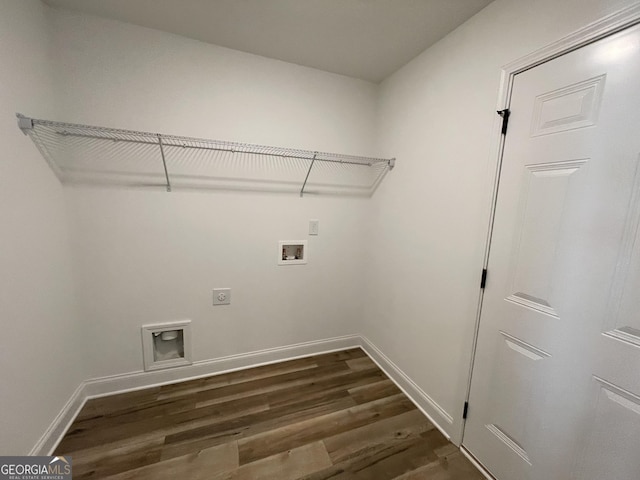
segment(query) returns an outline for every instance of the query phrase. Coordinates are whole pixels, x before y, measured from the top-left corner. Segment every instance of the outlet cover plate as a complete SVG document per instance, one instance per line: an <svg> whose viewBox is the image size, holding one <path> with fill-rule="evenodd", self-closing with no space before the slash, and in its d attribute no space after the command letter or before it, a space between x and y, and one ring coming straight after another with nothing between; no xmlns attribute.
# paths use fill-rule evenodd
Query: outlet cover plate
<svg viewBox="0 0 640 480"><path fill-rule="evenodd" d="M214 288L213 291L213 306L220 305L229 305L231 302L231 288Z"/></svg>

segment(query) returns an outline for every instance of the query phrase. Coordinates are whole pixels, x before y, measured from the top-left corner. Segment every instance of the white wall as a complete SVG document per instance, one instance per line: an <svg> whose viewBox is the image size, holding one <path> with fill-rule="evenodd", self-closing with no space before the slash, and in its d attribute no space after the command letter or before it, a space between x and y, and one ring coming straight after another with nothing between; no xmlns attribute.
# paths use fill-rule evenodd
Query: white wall
<svg viewBox="0 0 640 480"><path fill-rule="evenodd" d="M172 192L77 187L66 190L82 315L88 327L89 356L87 362L91 377L136 371L142 368L140 325L189 317L193 321L194 361L360 332L363 305L364 259L362 243L368 200L341 198L300 198L296 195L222 192ZM209 138L359 154L374 153L376 87L366 82L217 47L165 33L108 20L61 11L53 15L59 120ZM310 263L306 266L277 267L277 240L306 239L310 218L320 219L320 236L309 238ZM211 307L213 287L232 287L232 306Z"/></svg>
<svg viewBox="0 0 640 480"><path fill-rule="evenodd" d="M2 147L0 159L0 303L2 339L0 343L0 455L27 454L55 417L84 377L79 325L75 304L64 201L63 189L30 140L19 132L14 113L36 111L48 116L54 115L50 79L51 68L48 52L50 41L45 8L38 0L0 0L0 140Z"/></svg>
<svg viewBox="0 0 640 480"><path fill-rule="evenodd" d="M381 155L392 155L398 158L396 169L381 186L373 201L374 210L371 224L365 334L428 394L454 420L451 425L435 411L431 412L456 441L460 441L462 408L466 392L494 170L497 159L489 157L491 136L497 121L496 109L501 67L633 2L622 0L536 0L497 0L382 83L380 90L378 120Z"/></svg>
<svg viewBox="0 0 640 480"><path fill-rule="evenodd" d="M458 441L473 333L494 163L489 150L501 66L631 2L624 0L581 0L553 1L498 0L384 82L381 86L208 45L161 32L68 12L53 12L47 25L44 7L37 1L0 0L0 60L12 67L0 70L1 134L5 148L0 168L0 222L8 235L0 235L0 295L6 336L1 355L0 384L20 387L0 389L0 454L27 452L81 379L142 369L139 329L143 323L189 318L194 322L194 359L200 360L362 331L454 419L452 426L437 418ZM213 193L144 191L132 189L75 187L63 190L29 140L19 134L12 116L16 110L37 117L159 132L359 154L397 156L397 167L385 180L372 200L296 197L292 195L221 192ZM277 240L307 238L307 220L320 218L320 237L309 238L311 261L306 267L276 267L275 262ZM229 307L211 307L211 288L232 287L234 303ZM74 309L70 264L77 279L80 316ZM65 205L69 218L72 255L67 244ZM53 87L49 85L48 54L53 58Z"/></svg>

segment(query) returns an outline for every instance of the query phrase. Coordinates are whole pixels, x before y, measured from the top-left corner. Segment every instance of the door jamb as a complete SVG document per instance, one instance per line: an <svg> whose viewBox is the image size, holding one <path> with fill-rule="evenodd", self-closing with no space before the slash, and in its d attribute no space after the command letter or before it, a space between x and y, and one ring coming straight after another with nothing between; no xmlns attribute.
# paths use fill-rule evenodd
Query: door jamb
<svg viewBox="0 0 640 480"><path fill-rule="evenodd" d="M640 23L640 4L635 4L616 12L585 26L561 39L516 60L502 67L498 98L497 111L509 108L511 100L511 93L516 75L630 27ZM496 160L490 206L483 264L483 268L487 269L490 251L501 168L505 137L501 131L501 122L495 121L492 135L490 157ZM466 393L464 401L468 402L471 389L471 383L476 352L484 293L484 288L479 293L471 355L468 372ZM460 445L464 447L464 438L466 419L461 422Z"/></svg>

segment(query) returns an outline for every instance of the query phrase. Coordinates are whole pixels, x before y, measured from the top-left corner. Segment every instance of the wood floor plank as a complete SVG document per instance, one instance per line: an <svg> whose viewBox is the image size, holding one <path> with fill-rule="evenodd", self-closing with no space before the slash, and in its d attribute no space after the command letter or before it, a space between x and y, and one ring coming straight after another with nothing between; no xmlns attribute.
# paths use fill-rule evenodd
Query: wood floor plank
<svg viewBox="0 0 640 480"><path fill-rule="evenodd" d="M437 430L433 429L415 437L409 438L399 442L391 442L379 446L368 454L354 457L335 464L324 470L315 472L302 478L306 480L356 480L372 479L389 480L433 462L438 459L434 449L448 442Z"/></svg>
<svg viewBox="0 0 640 480"><path fill-rule="evenodd" d="M238 440L239 456L241 465L255 461L265 457L343 432L414 409L414 405L403 395L399 394L376 401L320 416L315 417L249 437Z"/></svg>
<svg viewBox="0 0 640 480"><path fill-rule="evenodd" d="M381 381L386 378L381 370L368 370L364 371L350 372L343 375L336 376L309 381L300 388L300 386L295 386L266 393L269 404L273 407L282 406L298 402L303 399L311 399L315 396L320 396L339 391L344 391L345 395L350 394L350 390L357 387L364 386Z"/></svg>
<svg viewBox="0 0 640 480"><path fill-rule="evenodd" d="M81 421L88 420L102 416L102 413L98 411L94 405L92 405L90 400L85 403L85 404L80 411L74 420L76 422Z"/></svg>
<svg viewBox="0 0 640 480"><path fill-rule="evenodd" d="M129 441L142 441L160 436L164 437L199 428L212 428L211 425L228 423L240 418L258 414L269 409L267 399L261 396L253 396L225 403L201 409L196 409L171 415L141 420L129 423L108 423L98 430L94 429L85 430L72 425L69 432L62 441L58 449L68 452L75 452L98 445L116 445Z"/></svg>
<svg viewBox="0 0 640 480"><path fill-rule="evenodd" d="M138 441L130 441L117 446L105 445L98 446L81 450L78 454L73 456L74 473L76 473L75 468L81 465L89 465L100 461L123 457L141 452L147 452L156 448L164 446L164 437L159 436L150 440ZM77 452L68 452L72 454Z"/></svg>
<svg viewBox="0 0 640 480"><path fill-rule="evenodd" d="M376 364L367 356L356 358L344 361L349 367L349 368L353 370L361 370L365 369L378 368Z"/></svg>
<svg viewBox="0 0 640 480"><path fill-rule="evenodd" d="M377 459L375 463L370 463L363 468L362 463L358 467L357 473L360 478L385 478L389 479L417 468L429 463L437 458L433 450L437 447L448 443L439 431L434 429L422 433L417 439L409 438L406 444L390 442L389 448L381 451L376 455Z"/></svg>
<svg viewBox="0 0 640 480"><path fill-rule="evenodd" d="M481 480L482 476L454 445L446 440L399 389L359 347L285 362L90 400L76 418L56 450L56 455L72 455L76 480L174 479L252 480L257 479L296 480L304 478L312 480L418 480Z"/></svg>
<svg viewBox="0 0 640 480"><path fill-rule="evenodd" d="M352 398L340 396L333 401L321 404L296 404L269 410L265 412L228 422L222 425L218 424L211 428L204 428L175 435L166 436L166 442L163 452L163 458L182 455L190 451L211 446L233 440L237 440L311 418L352 407L355 403Z"/></svg>
<svg viewBox="0 0 640 480"><path fill-rule="evenodd" d="M145 450L137 450L124 456L114 457L100 457L96 461L81 465L73 465L73 479L78 480L101 479L108 476L156 463L161 459L161 446L155 446Z"/></svg>
<svg viewBox="0 0 640 480"><path fill-rule="evenodd" d="M62 447L66 450L74 451L80 448L86 448L98 443L111 443L123 438L131 438L132 431L139 437L144 434L156 435L157 434L170 435L208 425L213 425L228 417L224 416L226 406L230 407L234 412L242 410L244 404L249 403L249 409L245 408L246 413L254 413L266 410L266 403L259 401L257 405L250 401L259 397L253 396L218 404L219 409L214 407L199 411L195 410L186 412L180 415L169 415L157 420L152 418L143 418L138 422L127 424L120 418L115 426L103 428L98 435L86 428L83 422L74 424L70 430ZM346 387L375 380L381 378L382 372L369 371L365 372L349 373L350 376L335 383ZM281 403L287 403L284 398L292 399L298 403L306 399L314 399L319 402L327 400L326 394L318 395L298 395L293 391L286 391ZM332 380L322 381L317 383L322 387L333 384ZM273 402L275 397L266 397L267 401ZM314 386L310 389L312 393L319 389ZM125 414L124 416L132 415L134 412ZM288 400L288 404L294 403ZM328 389L329 393L334 390ZM183 402L178 399L177 403Z"/></svg>
<svg viewBox="0 0 640 480"><path fill-rule="evenodd" d="M158 399L172 398L222 387L271 377L279 375L317 368L318 364L311 358L304 358L295 360L232 372L225 374L207 377L185 382L171 384L160 387L160 391L158 395Z"/></svg>
<svg viewBox="0 0 640 480"><path fill-rule="evenodd" d="M104 396L87 400L87 405L93 408L97 413L102 414L119 411L120 412L125 412L132 408L136 409L143 405L151 404L157 400L157 396L160 390L160 386L147 389L143 389L109 396Z"/></svg>
<svg viewBox="0 0 640 480"><path fill-rule="evenodd" d="M272 392L288 388L297 387L301 387L310 383L324 379L339 376L353 374L353 373L344 362L320 366L311 370L296 371L271 377L263 378L241 383L213 389L208 389L196 394L196 408L235 399L248 395L252 395Z"/></svg>
<svg viewBox="0 0 640 480"><path fill-rule="evenodd" d="M358 348L351 349L312 356L313 360L320 365L336 362L345 361L358 358L365 357L366 353L362 349Z"/></svg>
<svg viewBox="0 0 640 480"><path fill-rule="evenodd" d="M331 462L322 442L314 442L289 451L283 452L250 464L242 466L234 471L211 477L211 480L254 480L261 479L294 480L315 471L329 467Z"/></svg>
<svg viewBox="0 0 640 480"><path fill-rule="evenodd" d="M155 463L104 478L110 480L172 480L177 479L200 480L207 480L214 476L235 470L239 467L237 446L236 442L230 442L179 457Z"/></svg>
<svg viewBox="0 0 640 480"><path fill-rule="evenodd" d="M485 480L485 478L464 456L459 450L450 455L445 459L439 459L429 464L396 477L394 480Z"/></svg>
<svg viewBox="0 0 640 480"><path fill-rule="evenodd" d="M74 422L73 428L67 433L74 434L81 431L87 431L97 426L103 425L107 422L111 420L120 424L133 423L174 414L192 411L196 408L195 396L186 398L182 398L178 400L158 400L153 403L146 403L141 405L136 409L131 408L124 412L112 412L96 415L90 418L78 419Z"/></svg>
<svg viewBox="0 0 640 480"><path fill-rule="evenodd" d="M384 378L386 379L374 383L370 383L353 387L348 390L349 393L358 404L363 404L382 397L395 395L401 393L401 391L391 380Z"/></svg>
<svg viewBox="0 0 640 480"><path fill-rule="evenodd" d="M324 443L331 459L334 464L360 456L370 455L374 451L392 443L403 442L411 438L417 438L423 433L435 428L418 409L414 409L405 413L381 420L355 429L351 429L339 434L324 439Z"/></svg>
<svg viewBox="0 0 640 480"><path fill-rule="evenodd" d="M161 448L160 458L163 460L184 455L192 451L210 447L240 438L245 434L250 434L270 429L275 424L286 424L327 412L344 409L356 405L350 397L336 395L337 401L320 404L305 401L273 410L262 408L257 412L242 416L236 416L220 421L213 415L198 417L196 410L179 416L184 422L177 425L171 423L172 418L164 418L162 425L154 419L144 426L139 423L133 426L121 425L106 428L93 438L93 442L104 442L115 437L119 440L104 446L112 448L128 441L140 441L152 439L161 434L166 443L178 443ZM119 470L109 469L110 474L122 471L129 460L139 467L158 460L154 457L145 456L145 452L136 452L123 459L118 465ZM74 437L64 443L68 447L83 445L87 438ZM83 451L62 450L76 457ZM191 420L187 418L192 415L197 419Z"/></svg>
<svg viewBox="0 0 640 480"><path fill-rule="evenodd" d="M164 440L163 436L140 442L131 441L118 446L101 446L76 452L64 453L71 456L73 460L73 479L85 479L100 478L106 475L104 470L108 470L109 474L114 474L158 461L161 453Z"/></svg>

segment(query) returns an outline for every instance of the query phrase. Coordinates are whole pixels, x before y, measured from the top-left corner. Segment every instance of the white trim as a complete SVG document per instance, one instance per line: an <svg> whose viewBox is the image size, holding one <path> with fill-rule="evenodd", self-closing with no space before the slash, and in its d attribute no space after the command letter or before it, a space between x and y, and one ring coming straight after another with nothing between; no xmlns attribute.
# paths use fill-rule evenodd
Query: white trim
<svg viewBox="0 0 640 480"><path fill-rule="evenodd" d="M435 426L451 442L451 435L442 425L452 425L453 418L427 394L407 375L385 355L366 337L356 334L284 346L209 360L195 362L191 365L167 370L151 371L139 371L87 380L81 383L51 425L31 451L29 455L51 455L88 399L118 394L216 375L321 354L353 348L361 348Z"/></svg>
<svg viewBox="0 0 640 480"><path fill-rule="evenodd" d="M426 393L407 375L385 355L369 340L365 337L361 335L362 348L379 367L400 389L447 439L453 443L450 433L442 426L443 422L449 425L453 425L453 418L434 400ZM436 421L437 417L441 421Z"/></svg>
<svg viewBox="0 0 640 480"><path fill-rule="evenodd" d="M85 393L88 398L94 398L128 392L221 374L319 354L359 347L360 343L358 334L345 336L278 347L202 361L196 361L192 365L165 370L144 372L140 371L94 379L85 382Z"/></svg>
<svg viewBox="0 0 640 480"><path fill-rule="evenodd" d="M29 455L51 455L88 399L123 393L236 371L320 354L360 347L360 336L356 335L345 336L284 346L209 360L195 362L191 365L167 370L141 371L86 380L81 383L48 428L29 453Z"/></svg>
<svg viewBox="0 0 640 480"><path fill-rule="evenodd" d="M549 61L632 26L640 22L640 2L604 17L548 45L503 66L501 74L501 80L498 98L497 111L509 107L512 87L515 75ZM494 144L491 158L500 160L502 143L500 130L493 130Z"/></svg>
<svg viewBox="0 0 640 480"><path fill-rule="evenodd" d="M43 456L50 455L55 449L77 416L84 405L87 399L84 393L84 388L85 382L81 382L56 417L35 445L28 454L30 456Z"/></svg>
<svg viewBox="0 0 640 480"><path fill-rule="evenodd" d="M557 41L520 58L504 66L502 70L511 75L517 74L589 44L634 25L640 21L640 2L604 17L579 29Z"/></svg>
<svg viewBox="0 0 640 480"><path fill-rule="evenodd" d="M486 468L464 447L460 445L460 450L463 455L479 470L481 474L483 474L487 480L496 480Z"/></svg>
<svg viewBox="0 0 640 480"><path fill-rule="evenodd" d="M236 371L326 353L360 347L404 393L447 439L451 440L450 434L440 424L452 424L453 418L441 407L368 339L357 334L339 337L284 346L209 360L195 362L191 365L167 370L153 371L140 371L92 379L82 382L31 452L30 455L51 455L88 399L123 393Z"/></svg>

